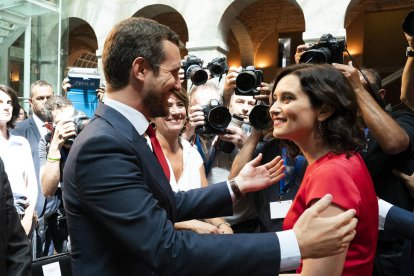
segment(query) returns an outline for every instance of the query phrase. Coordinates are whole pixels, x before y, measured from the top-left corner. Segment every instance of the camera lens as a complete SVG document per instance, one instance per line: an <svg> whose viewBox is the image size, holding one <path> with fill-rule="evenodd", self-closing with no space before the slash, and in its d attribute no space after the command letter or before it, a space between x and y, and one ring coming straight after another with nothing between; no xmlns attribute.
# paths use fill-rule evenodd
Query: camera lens
<svg viewBox="0 0 414 276"><path fill-rule="evenodd" d="M236 78L236 86L241 93L248 93L252 90L256 88L256 75L255 73L250 71L246 71L239 74Z"/></svg>
<svg viewBox="0 0 414 276"><path fill-rule="evenodd" d="M262 130L271 128L272 124L272 122L271 118L269 114L269 106L265 105L258 105L254 107L253 108L249 115L249 120L251 125L256 129Z"/></svg>
<svg viewBox="0 0 414 276"><path fill-rule="evenodd" d="M412 11L408 13L408 14L405 18L403 22L402 27L404 32L411 36L414 36L414 11Z"/></svg>
<svg viewBox="0 0 414 276"><path fill-rule="evenodd" d="M332 55L330 49L325 47L320 47L322 48L315 49L311 49L304 52L300 58L299 62L301 63L322 64L328 63L332 63Z"/></svg>
<svg viewBox="0 0 414 276"><path fill-rule="evenodd" d="M197 86L200 85L201 85L207 82L208 76L207 72L204 70L198 65L191 65L188 69L186 73L188 78L191 79L192 83Z"/></svg>
<svg viewBox="0 0 414 276"><path fill-rule="evenodd" d="M225 72L224 67L219 64L215 64L213 65L209 68L208 68L213 76L218 77L224 74Z"/></svg>
<svg viewBox="0 0 414 276"><path fill-rule="evenodd" d="M228 110L228 109L222 106L218 106L211 109L207 116L207 119L212 127L216 129L221 130L227 127L231 120L231 115Z"/></svg>

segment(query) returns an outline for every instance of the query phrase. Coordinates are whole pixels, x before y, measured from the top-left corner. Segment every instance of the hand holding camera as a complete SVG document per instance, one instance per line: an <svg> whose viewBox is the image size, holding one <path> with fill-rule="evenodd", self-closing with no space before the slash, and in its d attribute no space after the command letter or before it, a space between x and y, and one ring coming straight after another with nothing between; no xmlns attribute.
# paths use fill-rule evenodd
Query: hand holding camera
<svg viewBox="0 0 414 276"><path fill-rule="evenodd" d="M69 137L76 136L76 131L75 124L72 120L68 121L62 120L58 122L57 122L54 127L53 138L52 138L49 152L51 152L54 150L59 151Z"/></svg>

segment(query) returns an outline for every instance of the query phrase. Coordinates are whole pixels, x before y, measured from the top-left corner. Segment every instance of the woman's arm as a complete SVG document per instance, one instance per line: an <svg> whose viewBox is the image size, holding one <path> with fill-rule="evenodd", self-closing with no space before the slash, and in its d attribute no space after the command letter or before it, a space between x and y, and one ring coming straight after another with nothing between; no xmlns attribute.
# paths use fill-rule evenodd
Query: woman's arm
<svg viewBox="0 0 414 276"><path fill-rule="evenodd" d="M321 275L340 276L342 273L348 247L343 253L329 257L322 258L318 259L307 259L303 260L303 266L302 270L301 275L307 276L316 275L314 276ZM344 212L344 210L336 205L332 204L324 211L319 215L322 217L331 217L339 214ZM313 205L316 201L315 199L311 205Z"/></svg>
<svg viewBox="0 0 414 276"><path fill-rule="evenodd" d="M28 198L29 200L29 206L25 210L25 214L22 220L22 225L26 233L28 235L32 227L32 224L38 195L37 180L34 168L33 158L31 156L31 151L28 144L27 144L25 157L22 157L26 160L25 173L25 180Z"/></svg>

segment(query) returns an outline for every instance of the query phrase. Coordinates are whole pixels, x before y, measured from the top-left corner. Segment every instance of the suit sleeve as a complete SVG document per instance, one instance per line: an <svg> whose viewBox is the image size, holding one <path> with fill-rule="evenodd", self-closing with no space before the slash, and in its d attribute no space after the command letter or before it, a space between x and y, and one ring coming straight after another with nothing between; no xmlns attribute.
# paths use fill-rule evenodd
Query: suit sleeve
<svg viewBox="0 0 414 276"><path fill-rule="evenodd" d="M76 185L77 197L86 213L111 234L119 243L146 266L162 275L275 275L279 272L280 258L280 251L278 237L273 233L226 235L201 235L188 231L175 231L172 222L168 219L166 211L159 206L148 183L153 177L143 170L143 163L149 161L140 159L132 145L126 141L109 135L102 135L91 138L71 153L77 155L76 160L67 159L72 162L69 171L65 166L64 179L65 185ZM201 203L193 198L198 194L202 197L201 190L191 194L182 194L178 200L178 209L186 209L184 218L189 218L194 214L200 214L200 211L190 211L193 207L203 208ZM219 185L215 188L210 188L207 193L210 197L216 192L219 201L225 201L231 206L229 191L225 192L223 185ZM76 184L68 178L68 174L75 174ZM70 204L71 198L65 198L65 202ZM198 204L192 204L193 199Z"/></svg>
<svg viewBox="0 0 414 276"><path fill-rule="evenodd" d="M407 239L414 240L414 213L408 211L403 209L396 206L392 206L388 213L385 220L384 230L390 230L401 235Z"/></svg>
<svg viewBox="0 0 414 276"><path fill-rule="evenodd" d="M24 231L13 202L13 197L10 185L5 171L3 162L0 159L0 173L2 174L1 181L1 185L3 186L6 203L6 207L5 211L6 215L6 242L7 250L5 258L7 275L31 275L31 252L28 239Z"/></svg>

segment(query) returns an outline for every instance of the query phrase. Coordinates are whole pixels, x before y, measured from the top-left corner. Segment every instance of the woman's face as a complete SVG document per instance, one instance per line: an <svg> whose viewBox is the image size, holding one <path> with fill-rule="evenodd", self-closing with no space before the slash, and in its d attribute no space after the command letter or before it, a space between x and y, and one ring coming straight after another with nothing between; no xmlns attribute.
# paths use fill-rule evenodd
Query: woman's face
<svg viewBox="0 0 414 276"><path fill-rule="evenodd" d="M6 93L2 91L0 91L0 123L5 124L11 120L12 116L13 109L11 97Z"/></svg>
<svg viewBox="0 0 414 276"><path fill-rule="evenodd" d="M169 115L165 117L158 117L154 119L154 123L156 124L157 130L163 133L169 132L173 132L179 135L184 126L186 122L186 113L185 104L174 95L171 95L168 100L169 111Z"/></svg>
<svg viewBox="0 0 414 276"><path fill-rule="evenodd" d="M299 78L295 75L287 75L280 80L277 85L273 94L273 104L270 109L270 113L273 123L273 136L277 138L288 139L297 143L305 140L309 141L309 137L315 137L314 133L317 126L317 121L318 109L312 107L309 97L302 89Z"/></svg>

